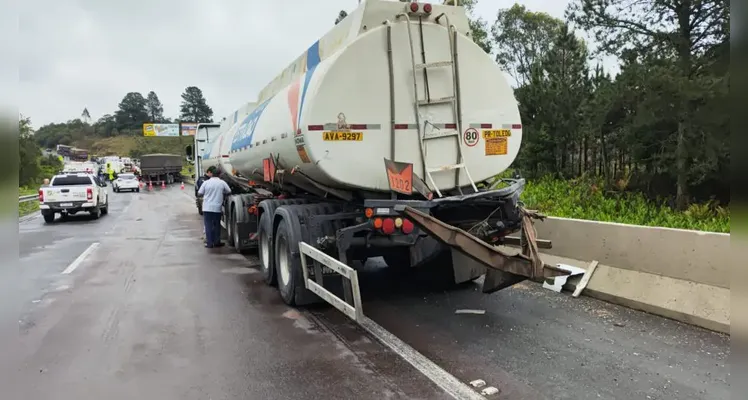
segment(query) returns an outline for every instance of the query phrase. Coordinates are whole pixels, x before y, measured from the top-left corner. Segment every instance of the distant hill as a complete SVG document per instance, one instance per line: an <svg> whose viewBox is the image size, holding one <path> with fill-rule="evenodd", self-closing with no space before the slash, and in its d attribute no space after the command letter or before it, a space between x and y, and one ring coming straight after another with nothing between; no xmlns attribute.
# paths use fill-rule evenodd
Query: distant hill
<svg viewBox="0 0 748 400"><path fill-rule="evenodd" d="M193 142L192 137L160 137L124 136L119 136L104 138L89 137L80 139L74 142L74 146L90 150L89 154L99 156L115 155L136 158L144 154L157 153L164 153L181 155L185 154L185 147Z"/></svg>

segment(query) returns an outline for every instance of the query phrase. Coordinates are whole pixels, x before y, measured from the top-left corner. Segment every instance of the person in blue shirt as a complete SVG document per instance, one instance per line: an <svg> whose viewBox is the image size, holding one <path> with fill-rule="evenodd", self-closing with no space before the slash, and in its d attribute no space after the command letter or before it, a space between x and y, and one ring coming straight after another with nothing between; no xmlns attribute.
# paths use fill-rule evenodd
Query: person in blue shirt
<svg viewBox="0 0 748 400"><path fill-rule="evenodd" d="M220 222L222 207L225 196L231 193L231 190L227 183L216 176L216 168L212 166L207 169L206 174L209 178L201 184L197 194L203 198L202 205L206 238L206 248L220 247L224 245L221 241Z"/></svg>

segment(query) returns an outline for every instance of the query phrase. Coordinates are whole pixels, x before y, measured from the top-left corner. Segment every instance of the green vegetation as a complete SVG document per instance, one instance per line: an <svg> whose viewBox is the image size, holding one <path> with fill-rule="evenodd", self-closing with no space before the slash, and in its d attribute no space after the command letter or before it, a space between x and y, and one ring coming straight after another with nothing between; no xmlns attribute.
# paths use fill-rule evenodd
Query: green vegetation
<svg viewBox="0 0 748 400"><path fill-rule="evenodd" d="M730 211L712 202L701 204L692 204L684 211L678 211L669 206L665 200L654 201L637 192L606 190L603 179L594 179L583 177L567 180L557 179L548 176L528 182L521 199L529 209L541 210L543 214L561 217L631 224L730 233Z"/></svg>
<svg viewBox="0 0 748 400"><path fill-rule="evenodd" d="M29 202L19 203L18 208L18 215L21 216L27 215L36 211L39 210L39 201L27 201ZM38 188L21 187L19 190L19 196L22 196L36 194L38 193Z"/></svg>

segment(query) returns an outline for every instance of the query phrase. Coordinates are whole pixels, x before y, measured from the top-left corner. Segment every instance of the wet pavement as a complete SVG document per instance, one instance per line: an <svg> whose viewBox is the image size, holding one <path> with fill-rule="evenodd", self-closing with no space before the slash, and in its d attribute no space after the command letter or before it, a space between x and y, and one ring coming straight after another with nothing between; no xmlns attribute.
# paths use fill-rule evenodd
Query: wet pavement
<svg viewBox="0 0 748 400"><path fill-rule="evenodd" d="M447 399L437 387L379 344L364 336L345 341L307 312L285 307L275 289L267 288L250 261L226 248L207 251L200 240L201 222L187 192L176 186L150 193L111 193L111 213L95 221L86 216L46 225L39 217L19 223L20 265L17 276L24 305L20 315L18 343L3 342L2 354L14 352L18 366L3 392L19 399L270 399ZM71 273L63 274L81 253L88 251L88 255Z"/></svg>
<svg viewBox="0 0 748 400"><path fill-rule="evenodd" d="M363 309L365 314L418 351L464 382L480 379L501 390L496 399L730 399L729 336L586 297L574 298L568 293L559 294L543 288L540 284L526 282L490 295L480 293L481 280L447 290L430 281L423 270L395 278L385 270L375 271L381 260L367 263L374 272L358 275L363 285ZM319 317L331 321L331 325L348 323L335 310L318 310ZM456 314L456 310L482 310L485 314Z"/></svg>
<svg viewBox="0 0 748 400"><path fill-rule="evenodd" d="M78 219L46 226L39 217L19 224L21 267L18 271L19 295L24 301L20 322L18 377L14 379L16 398L27 399L433 399L449 398L425 377L336 310L322 305L296 311L283 304L275 288L266 287L255 268L256 258L235 254L231 248L205 250L199 238L202 230L189 187L181 192L178 186L152 192L111 194L112 211L97 221ZM381 260L371 260L361 275L365 314L463 382L481 379L500 390L486 399L729 399L729 337L666 319L598 301L550 292L533 283L524 283L491 295L482 295L474 282L449 291L434 285L423 271L398 276L383 267ZM99 243L71 274L60 274L94 243ZM455 314L457 309L485 309L485 315Z"/></svg>

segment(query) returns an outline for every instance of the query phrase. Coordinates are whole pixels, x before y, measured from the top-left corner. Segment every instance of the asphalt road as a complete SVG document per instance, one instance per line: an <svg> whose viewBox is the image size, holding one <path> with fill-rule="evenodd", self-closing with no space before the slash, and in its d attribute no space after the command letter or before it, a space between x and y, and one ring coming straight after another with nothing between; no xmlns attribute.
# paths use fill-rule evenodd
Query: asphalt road
<svg viewBox="0 0 748 400"><path fill-rule="evenodd" d="M730 340L729 336L585 297L573 298L567 293L557 294L535 283L522 283L490 295L480 293L480 281L447 290L430 280L426 271L417 271L408 276L394 277L385 270L378 270L380 260L366 263L374 271L358 275L363 287L363 313L465 383L479 378L500 390L497 399L667 399L730 399ZM314 312L334 329L349 323L335 310L321 309ZM465 309L486 311L483 315L454 313Z"/></svg>
<svg viewBox="0 0 748 400"><path fill-rule="evenodd" d="M285 307L276 291L265 286L248 260L226 248L207 251L200 240L201 223L187 190L181 192L178 186L138 193L110 193L111 212L97 221L84 216L46 225L40 217L19 223L20 266L4 276L17 282L16 292L23 304L18 322L18 341L3 341L0 354L14 354L13 376L4 383L3 392L17 399L244 399L447 399L437 387L379 344L364 337L352 342L344 340L309 314ZM84 252L88 256L80 262L75 261Z"/></svg>
<svg viewBox="0 0 748 400"><path fill-rule="evenodd" d="M275 289L265 287L254 268L255 258L241 256L226 248L208 251L202 247L200 219L195 210L189 188L182 192L177 185L164 191L112 194L112 212L98 221L77 220L45 225L40 217L19 224L21 267L13 278L24 305L19 323L18 366L14 398L43 399L157 398L166 399L440 399L448 397L397 356L334 309L322 307L294 311L282 303ZM426 271L395 276L376 259L361 276L365 314L463 382L481 379L500 390L492 399L729 399L729 337L585 297L575 299L527 282L491 295L482 295L476 283L449 290L433 286ZM94 243L99 243L71 274L61 274ZM483 315L455 314L458 309L486 310Z"/></svg>

